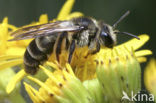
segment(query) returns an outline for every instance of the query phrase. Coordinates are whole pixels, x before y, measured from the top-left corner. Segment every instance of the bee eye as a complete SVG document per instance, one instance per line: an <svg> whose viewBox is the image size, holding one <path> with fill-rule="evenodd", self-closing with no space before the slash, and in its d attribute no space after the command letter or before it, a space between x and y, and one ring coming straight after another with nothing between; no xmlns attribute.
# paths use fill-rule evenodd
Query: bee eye
<svg viewBox="0 0 156 103"><path fill-rule="evenodd" d="M100 37L102 41L102 44L107 47L110 48L112 48L114 44L112 37L110 36L111 35L103 31L101 31Z"/></svg>
<svg viewBox="0 0 156 103"><path fill-rule="evenodd" d="M106 32L102 31L101 34L101 36L108 36L108 34Z"/></svg>

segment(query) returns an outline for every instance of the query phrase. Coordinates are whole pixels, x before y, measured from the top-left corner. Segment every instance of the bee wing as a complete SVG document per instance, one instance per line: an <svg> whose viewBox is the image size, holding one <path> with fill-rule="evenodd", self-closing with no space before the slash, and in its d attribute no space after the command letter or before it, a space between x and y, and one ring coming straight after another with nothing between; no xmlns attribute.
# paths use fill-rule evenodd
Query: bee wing
<svg viewBox="0 0 156 103"><path fill-rule="evenodd" d="M83 29L83 27L72 25L74 24L70 21L56 21L58 22L44 24L33 26L28 27L24 27L20 29L19 29L11 34L11 36L15 37L14 38L9 40L9 41L20 40L34 38L42 36L51 35L58 32L65 32L63 31L72 32L77 32Z"/></svg>

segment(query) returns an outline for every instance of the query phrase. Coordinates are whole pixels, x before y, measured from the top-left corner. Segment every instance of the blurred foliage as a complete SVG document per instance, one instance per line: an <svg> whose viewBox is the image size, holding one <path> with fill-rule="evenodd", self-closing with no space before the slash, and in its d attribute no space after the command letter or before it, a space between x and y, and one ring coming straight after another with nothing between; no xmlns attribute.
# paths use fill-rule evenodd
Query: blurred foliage
<svg viewBox="0 0 156 103"><path fill-rule="evenodd" d="M1 70L0 73L0 103L17 103L17 102L21 103L25 103L25 101L21 95L20 92L20 83L18 83L18 85L16 87L15 91L14 91L9 95L7 94L5 90L6 86L11 79L15 74L15 73L12 69L8 68L8 69Z"/></svg>

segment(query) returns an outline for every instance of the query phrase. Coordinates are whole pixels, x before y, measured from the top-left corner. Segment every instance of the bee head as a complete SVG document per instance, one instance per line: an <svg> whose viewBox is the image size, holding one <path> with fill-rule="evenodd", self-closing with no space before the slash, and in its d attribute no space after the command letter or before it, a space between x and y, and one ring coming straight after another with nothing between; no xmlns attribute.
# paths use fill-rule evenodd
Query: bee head
<svg viewBox="0 0 156 103"><path fill-rule="evenodd" d="M112 48L116 43L116 34L124 34L134 37L139 40L140 38L135 35L132 34L127 32L121 32L117 30L115 30L116 27L118 23L124 19L130 12L128 11L118 19L113 25L114 26L111 26L107 24L106 24L103 22L99 22L99 26L101 29L100 34L99 38L100 36L100 40L102 44L103 45L107 47Z"/></svg>
<svg viewBox="0 0 156 103"><path fill-rule="evenodd" d="M106 24L103 22L100 23L100 28L101 28L99 37L100 39L100 43L104 46L109 48L113 48L113 47L116 43L116 36L113 31L112 27L107 24Z"/></svg>

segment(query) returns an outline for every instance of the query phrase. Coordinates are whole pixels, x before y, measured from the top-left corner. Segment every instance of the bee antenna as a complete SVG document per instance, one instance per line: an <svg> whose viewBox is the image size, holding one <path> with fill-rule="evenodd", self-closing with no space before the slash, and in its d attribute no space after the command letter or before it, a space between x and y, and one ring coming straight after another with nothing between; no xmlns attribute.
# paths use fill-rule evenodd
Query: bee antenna
<svg viewBox="0 0 156 103"><path fill-rule="evenodd" d="M141 39L137 36L127 32L114 32L117 34L125 34L133 37L139 40Z"/></svg>
<svg viewBox="0 0 156 103"><path fill-rule="evenodd" d="M129 15L130 11L128 11L122 15L113 25L112 27L115 28L119 22L121 22L125 17Z"/></svg>

